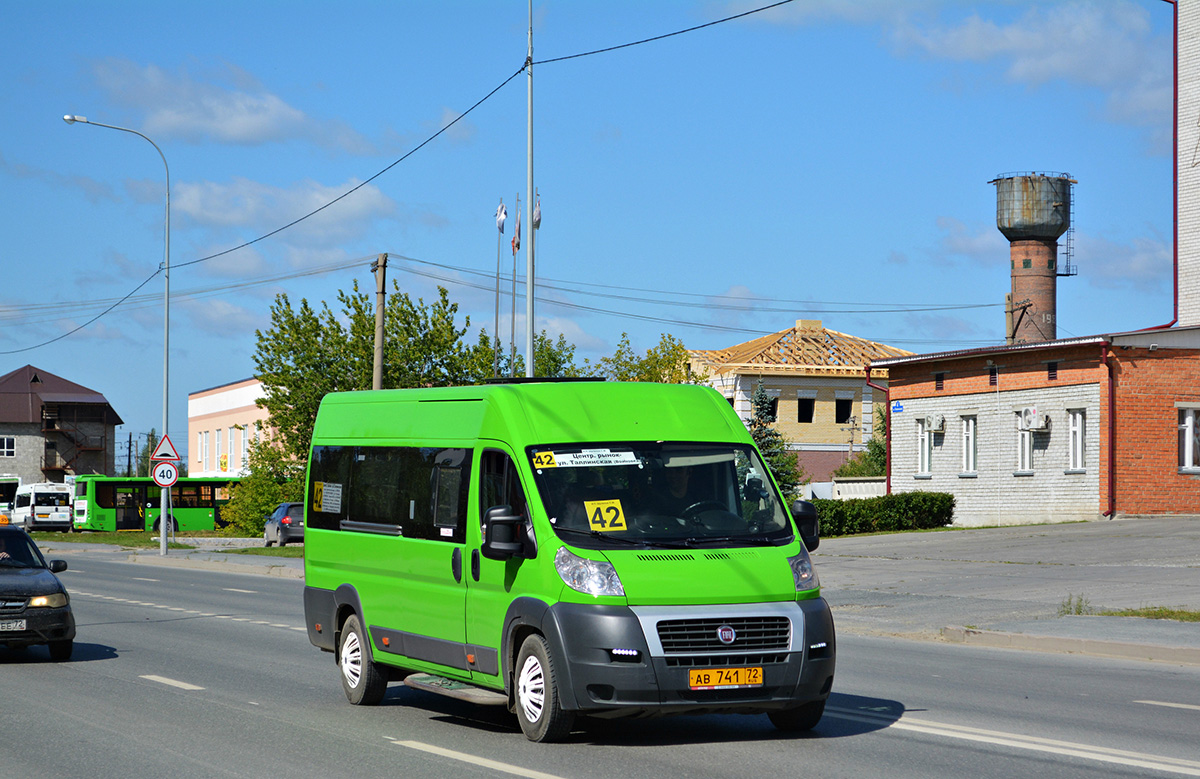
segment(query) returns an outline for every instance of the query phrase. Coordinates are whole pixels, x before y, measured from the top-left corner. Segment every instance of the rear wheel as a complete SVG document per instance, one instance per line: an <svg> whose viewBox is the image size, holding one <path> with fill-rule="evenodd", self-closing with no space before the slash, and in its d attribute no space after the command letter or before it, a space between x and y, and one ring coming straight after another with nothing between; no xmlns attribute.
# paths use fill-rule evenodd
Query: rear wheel
<svg viewBox="0 0 1200 779"><path fill-rule="evenodd" d="M768 715L771 722L778 730L793 732L801 732L813 729L822 717L826 702L822 700L808 703L795 708L771 712Z"/></svg>
<svg viewBox="0 0 1200 779"><path fill-rule="evenodd" d="M50 642L48 646L50 657L52 661L60 662L68 660L71 656L73 651L73 640L67 640Z"/></svg>
<svg viewBox="0 0 1200 779"><path fill-rule="evenodd" d="M387 677L369 657L366 639L357 615L352 615L346 621L342 629L341 639L338 656L342 685L348 700L354 705L375 705L381 701L386 691Z"/></svg>
<svg viewBox="0 0 1200 779"><path fill-rule="evenodd" d="M274 543L269 534L269 529L264 529L264 543L265 547L271 547Z"/></svg>
<svg viewBox="0 0 1200 779"><path fill-rule="evenodd" d="M178 532L178 524L173 516L168 516L170 532ZM159 532L161 527L161 519L154 521L153 528L153 532Z"/></svg>
<svg viewBox="0 0 1200 779"><path fill-rule="evenodd" d="M517 656L515 685L516 689L516 713L522 730L529 739L536 742L560 741L570 733L574 720L574 714L561 708L559 697L559 689L552 657L547 643L541 635L533 634L525 639Z"/></svg>

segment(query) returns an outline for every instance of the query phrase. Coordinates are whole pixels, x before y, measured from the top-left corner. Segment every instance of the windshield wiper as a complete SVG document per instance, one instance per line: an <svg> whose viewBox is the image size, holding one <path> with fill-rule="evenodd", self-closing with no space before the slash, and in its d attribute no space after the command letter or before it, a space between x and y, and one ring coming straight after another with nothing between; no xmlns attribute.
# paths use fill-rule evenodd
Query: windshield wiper
<svg viewBox="0 0 1200 779"><path fill-rule="evenodd" d="M684 543L690 548L701 544L738 542L754 546L778 546L790 542L790 537L781 539L758 536L717 536L713 537L688 537Z"/></svg>
<svg viewBox="0 0 1200 779"><path fill-rule="evenodd" d="M555 527L556 532L563 532L586 536L596 539L613 541L628 545L661 548L686 548L686 542L673 542L644 539L632 539L613 535L593 530L582 530L570 528Z"/></svg>

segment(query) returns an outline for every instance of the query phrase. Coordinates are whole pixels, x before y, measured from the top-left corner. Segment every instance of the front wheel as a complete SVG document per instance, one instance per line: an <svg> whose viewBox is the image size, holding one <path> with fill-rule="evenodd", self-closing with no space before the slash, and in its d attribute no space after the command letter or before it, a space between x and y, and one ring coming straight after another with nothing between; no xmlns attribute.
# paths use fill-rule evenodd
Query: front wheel
<svg viewBox="0 0 1200 779"><path fill-rule="evenodd" d="M517 656L516 669L516 711L521 729L529 740L537 742L551 742L561 740L570 733L574 720L574 714L561 708L557 679L548 644L542 636L534 634L525 639Z"/></svg>
<svg viewBox="0 0 1200 779"><path fill-rule="evenodd" d="M375 705L381 701L386 691L387 677L369 657L366 639L357 615L352 615L346 621L342 629L338 658L343 689L349 701L355 705Z"/></svg>
<svg viewBox="0 0 1200 779"><path fill-rule="evenodd" d="M791 732L800 732L812 730L818 723L822 716L825 706L825 700L811 702L795 708L769 712L768 716L773 725L779 730Z"/></svg>
<svg viewBox="0 0 1200 779"><path fill-rule="evenodd" d="M178 532L178 524L176 520L173 516L168 516L170 532ZM161 518L154 521L153 528L153 532L159 532L161 527Z"/></svg>

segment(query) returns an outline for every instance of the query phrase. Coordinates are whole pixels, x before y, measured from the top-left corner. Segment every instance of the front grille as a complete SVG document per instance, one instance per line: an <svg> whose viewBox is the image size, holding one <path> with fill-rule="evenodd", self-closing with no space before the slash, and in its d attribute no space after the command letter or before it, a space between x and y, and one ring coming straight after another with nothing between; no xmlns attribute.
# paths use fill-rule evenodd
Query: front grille
<svg viewBox="0 0 1200 779"><path fill-rule="evenodd" d="M666 654L704 654L712 652L736 652L780 650L788 649L790 642L790 619L783 616L762 616L758 617L740 617L664 620L657 623L659 639ZM737 634L732 644L723 644L718 637L718 629L724 626L732 627Z"/></svg>
<svg viewBox="0 0 1200 779"><path fill-rule="evenodd" d="M734 655L669 657L664 659L667 667L704 668L725 667L760 666L786 663L788 656L787 652L780 654L756 654Z"/></svg>
<svg viewBox="0 0 1200 779"><path fill-rule="evenodd" d="M7 614L18 613L24 610L27 602L23 599L21 600L0 600L0 614Z"/></svg>

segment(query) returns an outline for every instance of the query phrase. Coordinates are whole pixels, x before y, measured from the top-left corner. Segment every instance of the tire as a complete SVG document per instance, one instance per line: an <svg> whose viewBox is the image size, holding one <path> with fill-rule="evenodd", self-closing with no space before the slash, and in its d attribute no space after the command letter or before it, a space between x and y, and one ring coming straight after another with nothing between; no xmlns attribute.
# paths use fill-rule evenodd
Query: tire
<svg viewBox="0 0 1200 779"><path fill-rule="evenodd" d="M169 516L170 526L170 532L174 533L178 533L178 523L173 516ZM161 518L154 522L153 527L153 532L159 532L161 527Z"/></svg>
<svg viewBox="0 0 1200 779"><path fill-rule="evenodd" d="M69 639L67 640L50 642L48 646L51 661L60 662L69 660L73 651L73 640Z"/></svg>
<svg viewBox="0 0 1200 779"><path fill-rule="evenodd" d="M265 547L271 547L274 543L269 537L268 531L264 529L264 543Z"/></svg>
<svg viewBox="0 0 1200 779"><path fill-rule="evenodd" d="M549 742L560 741L570 733L574 720L574 713L562 710L554 664L546 639L534 633L525 639L518 654L514 672L514 684L517 716L521 729L529 740L537 742Z"/></svg>
<svg viewBox="0 0 1200 779"><path fill-rule="evenodd" d="M355 705L376 705L383 699L387 687L387 676L374 662L368 659L369 652L364 633L357 615L351 615L343 625L337 658L343 689L348 700Z"/></svg>
<svg viewBox="0 0 1200 779"><path fill-rule="evenodd" d="M286 536L282 530L280 530L278 538L278 544L280 548L286 546L287 541Z"/></svg>
<svg viewBox="0 0 1200 779"><path fill-rule="evenodd" d="M812 730L818 723L822 717L826 701L822 700L811 702L795 708L769 712L768 716L773 725L781 731L794 732L802 732Z"/></svg>

